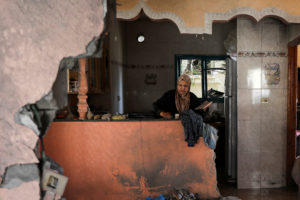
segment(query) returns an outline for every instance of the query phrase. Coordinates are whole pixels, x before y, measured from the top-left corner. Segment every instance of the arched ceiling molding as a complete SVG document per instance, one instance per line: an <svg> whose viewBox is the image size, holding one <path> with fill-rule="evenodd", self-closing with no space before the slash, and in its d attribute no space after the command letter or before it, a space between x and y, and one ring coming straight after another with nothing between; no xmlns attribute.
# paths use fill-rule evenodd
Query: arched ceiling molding
<svg viewBox="0 0 300 200"><path fill-rule="evenodd" d="M117 18L122 19L132 19L138 16L142 9L146 15L150 18L155 20L166 19L172 20L177 26L179 29L180 33L191 33L189 34L196 33L205 33L205 31L203 27L186 27L185 23L184 23L183 19L174 13L170 12L156 12L149 7L147 3L143 0L140 0L134 8L130 10L126 11L118 11L117 9Z"/></svg>
<svg viewBox="0 0 300 200"><path fill-rule="evenodd" d="M185 24L183 19L174 13L170 12L156 12L149 7L145 0L140 0L134 8L130 10L126 11L117 11L117 18L124 19L132 19L138 16L142 9L146 15L152 19L170 19L178 26L180 33L195 34L212 34L212 26L213 22L218 21L227 21L231 19L241 15L245 15L255 19L256 21L260 21L263 17L272 16L280 18L283 21L287 23L300 23L300 16L295 16L291 15L283 10L276 8L265 8L260 11L258 11L252 8L246 7L235 8L228 11L224 13L206 13L205 18L204 27L187 27Z"/></svg>

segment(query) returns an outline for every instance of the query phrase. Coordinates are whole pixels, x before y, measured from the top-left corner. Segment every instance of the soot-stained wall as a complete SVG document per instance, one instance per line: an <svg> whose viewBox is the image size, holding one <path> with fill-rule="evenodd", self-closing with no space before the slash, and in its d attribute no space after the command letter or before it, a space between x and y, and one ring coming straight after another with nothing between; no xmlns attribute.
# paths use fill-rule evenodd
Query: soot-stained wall
<svg viewBox="0 0 300 200"><path fill-rule="evenodd" d="M131 22L124 22L125 26L125 37L126 42L124 54L125 55L124 84L124 108L125 112L148 112L152 110L152 103L165 92L175 87L175 54L200 55L226 55L226 51L224 45L224 41L231 30L235 29L236 25L235 21L224 23L213 24L213 34L209 35L181 34L175 24L169 21L165 21L155 22L144 16L139 20ZM145 40L142 44L137 42L137 35L141 33L145 36ZM153 76L155 81L152 80Z"/></svg>

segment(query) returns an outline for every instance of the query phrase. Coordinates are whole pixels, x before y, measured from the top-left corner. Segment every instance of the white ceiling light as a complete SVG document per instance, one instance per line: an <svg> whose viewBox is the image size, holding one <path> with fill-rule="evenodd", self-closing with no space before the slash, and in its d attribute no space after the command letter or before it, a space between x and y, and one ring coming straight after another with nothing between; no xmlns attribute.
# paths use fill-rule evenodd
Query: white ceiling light
<svg viewBox="0 0 300 200"><path fill-rule="evenodd" d="M143 34L139 34L137 37L137 41L140 43L144 42L145 40L145 36Z"/></svg>

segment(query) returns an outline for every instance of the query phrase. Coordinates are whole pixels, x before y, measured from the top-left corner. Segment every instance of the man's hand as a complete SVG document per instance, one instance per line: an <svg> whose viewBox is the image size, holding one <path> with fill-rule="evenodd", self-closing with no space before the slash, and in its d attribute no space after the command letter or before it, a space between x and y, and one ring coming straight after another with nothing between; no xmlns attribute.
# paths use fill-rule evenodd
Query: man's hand
<svg viewBox="0 0 300 200"><path fill-rule="evenodd" d="M160 115L161 117L169 119L173 117L172 116L171 113L167 112L160 112Z"/></svg>

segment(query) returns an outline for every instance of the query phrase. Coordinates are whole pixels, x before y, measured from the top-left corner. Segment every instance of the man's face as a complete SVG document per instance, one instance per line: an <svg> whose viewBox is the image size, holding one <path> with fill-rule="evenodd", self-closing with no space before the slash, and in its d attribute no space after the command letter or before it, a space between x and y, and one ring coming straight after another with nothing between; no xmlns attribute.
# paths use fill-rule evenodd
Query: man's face
<svg viewBox="0 0 300 200"><path fill-rule="evenodd" d="M187 83L188 82L186 82L182 80L183 81L179 81L177 85L177 90L180 96L184 96L188 93L189 89L189 87Z"/></svg>

